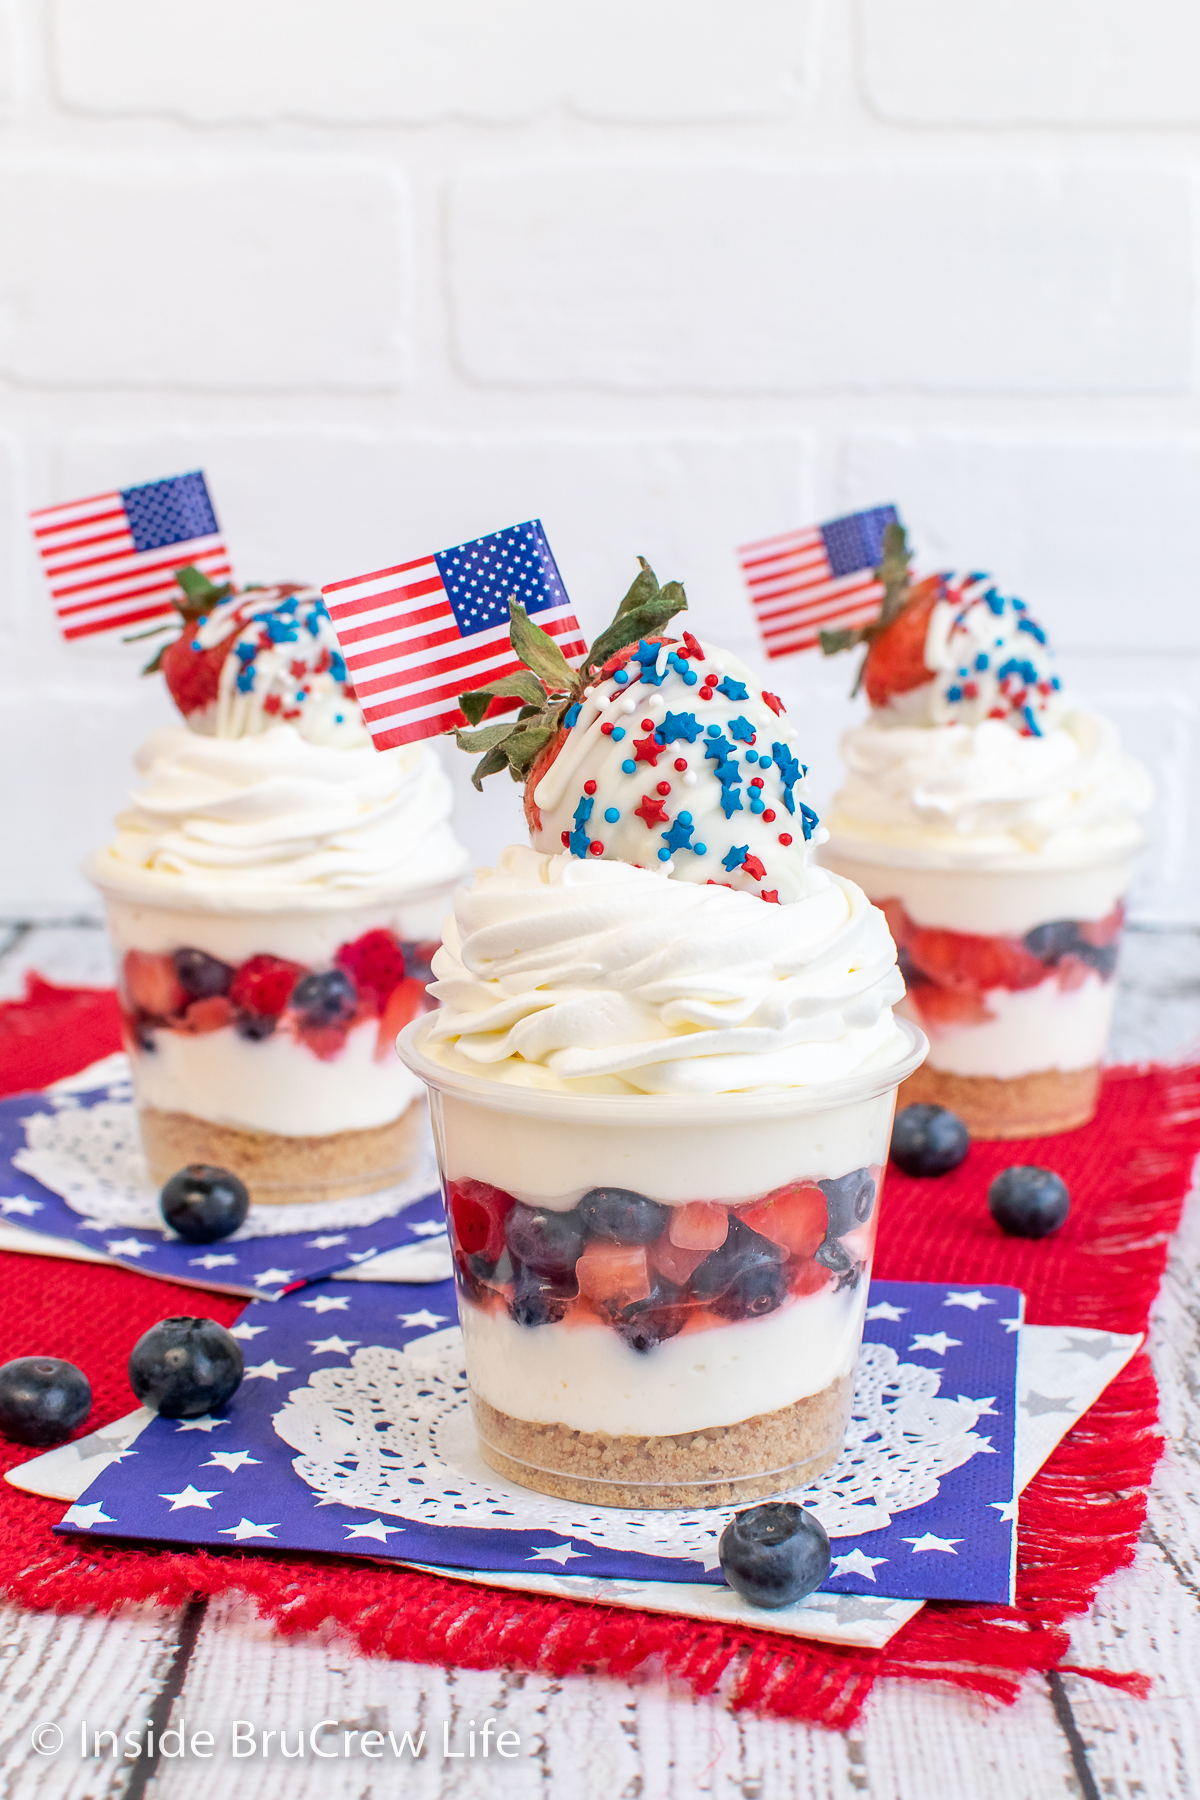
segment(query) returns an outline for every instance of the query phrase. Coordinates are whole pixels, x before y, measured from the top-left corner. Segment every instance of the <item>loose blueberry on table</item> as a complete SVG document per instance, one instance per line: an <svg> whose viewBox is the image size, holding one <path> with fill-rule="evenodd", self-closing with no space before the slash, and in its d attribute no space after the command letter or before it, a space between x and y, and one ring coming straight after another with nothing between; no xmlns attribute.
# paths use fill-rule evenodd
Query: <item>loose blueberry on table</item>
<svg viewBox="0 0 1200 1800"><path fill-rule="evenodd" d="M969 1151L969 1134L963 1121L948 1108L934 1104L914 1103L902 1109L895 1119L890 1150L891 1160L908 1175L921 1177L941 1175L959 1167Z"/></svg>
<svg viewBox="0 0 1200 1800"><path fill-rule="evenodd" d="M122 961L121 999L131 1047L152 1054L159 1030L195 1037L228 1028L247 1042L263 1042L279 1033L298 1042L323 1061L340 1054L351 1028L367 1020L378 1021L376 1055L390 1056L396 1035L410 1019L429 1005L425 990L435 943L403 943L390 931L379 927L337 948L331 968L317 970L263 951L234 966L194 946L182 946L170 953L129 950Z"/></svg>
<svg viewBox="0 0 1200 1800"><path fill-rule="evenodd" d="M817 1517L795 1502L766 1502L736 1513L719 1540L719 1558L726 1582L755 1606L772 1609L790 1605L814 1592L828 1576L831 1557L829 1537Z"/></svg>
<svg viewBox="0 0 1200 1800"><path fill-rule="evenodd" d="M994 1219L1006 1234L1031 1239L1040 1239L1057 1231L1067 1219L1070 1205L1069 1192L1061 1177L1049 1170L1031 1165L1013 1165L995 1178L988 1189L988 1205Z"/></svg>
<svg viewBox="0 0 1200 1800"><path fill-rule="evenodd" d="M466 1298L478 1306L506 1309L513 1321L528 1329L567 1320L606 1324L631 1348L645 1355L689 1326L702 1328L758 1318L831 1283L834 1292L857 1285L869 1252L869 1231L882 1170L864 1168L818 1182L798 1180L738 1206L702 1200L669 1206L628 1188L596 1187L567 1209L529 1206L489 1182L469 1177L448 1181L446 1195L457 1280Z"/></svg>
<svg viewBox="0 0 1200 1800"><path fill-rule="evenodd" d="M68 1361L48 1356L26 1356L0 1365L0 1429L8 1438L30 1446L46 1446L63 1442L88 1414L92 1403L90 1384L82 1372Z"/></svg>
<svg viewBox="0 0 1200 1800"><path fill-rule="evenodd" d="M167 1418L192 1418L219 1411L239 1388L244 1371L244 1358L239 1344L226 1329L211 1319L177 1315L152 1326L135 1344L128 1365L130 1384L139 1402Z"/></svg>
<svg viewBox="0 0 1200 1800"><path fill-rule="evenodd" d="M187 1242L195 1244L211 1243L227 1237L239 1228L248 1215L250 1204L247 1188L235 1174L217 1166L194 1163L186 1166L171 1177L160 1191L160 1209L167 1225Z"/></svg>

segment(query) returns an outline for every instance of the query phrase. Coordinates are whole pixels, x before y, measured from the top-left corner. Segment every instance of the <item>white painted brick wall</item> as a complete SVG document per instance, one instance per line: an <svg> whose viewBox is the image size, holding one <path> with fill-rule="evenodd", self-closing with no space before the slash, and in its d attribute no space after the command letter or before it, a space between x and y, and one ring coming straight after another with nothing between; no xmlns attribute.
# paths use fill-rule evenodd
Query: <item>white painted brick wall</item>
<svg viewBox="0 0 1200 1800"><path fill-rule="evenodd" d="M586 627L603 623L640 553L687 582L698 623L744 656L759 654L732 552L736 543L859 504L895 497L931 558L989 566L1046 618L1074 686L1106 705L1157 777L1156 842L1136 894L1142 918L1200 920L1200 607L1196 200L1200 106L1200 17L1186 0L1059 0L852 0L378 0L0 0L0 915L67 913L93 903L76 867L123 799L134 745L172 709L131 653L68 652L58 641L24 521L26 507L203 464L242 575L331 578L541 514ZM810 656L771 665L771 682L801 714L819 795L833 789L851 670ZM480 861L521 830L511 783L476 797L451 750L463 831Z"/></svg>
<svg viewBox="0 0 1200 1800"><path fill-rule="evenodd" d="M1194 305L1188 185L1172 172L980 165L943 169L905 158L848 168L638 164L562 167L548 158L538 165L463 177L452 197L453 298L462 363L480 381L520 386L773 393L892 390L1037 392L1179 391L1191 377Z"/></svg>

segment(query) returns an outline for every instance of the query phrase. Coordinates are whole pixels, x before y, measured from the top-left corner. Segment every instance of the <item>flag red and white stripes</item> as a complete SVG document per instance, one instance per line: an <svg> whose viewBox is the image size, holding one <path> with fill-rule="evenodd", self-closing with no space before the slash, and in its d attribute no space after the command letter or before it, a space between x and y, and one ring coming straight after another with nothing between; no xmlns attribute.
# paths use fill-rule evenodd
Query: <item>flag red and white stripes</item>
<svg viewBox="0 0 1200 1800"><path fill-rule="evenodd" d="M775 659L817 646L821 631L864 625L878 616L884 589L875 572L882 558L883 536L887 526L898 521L895 507L884 506L740 547L738 555L767 655Z"/></svg>
<svg viewBox="0 0 1200 1800"><path fill-rule="evenodd" d="M122 636L166 619L178 619L172 601L181 594L174 571L190 563L218 583L231 578L231 564L209 500L202 473L197 472L32 512L32 531L48 579L62 635L68 641Z"/></svg>

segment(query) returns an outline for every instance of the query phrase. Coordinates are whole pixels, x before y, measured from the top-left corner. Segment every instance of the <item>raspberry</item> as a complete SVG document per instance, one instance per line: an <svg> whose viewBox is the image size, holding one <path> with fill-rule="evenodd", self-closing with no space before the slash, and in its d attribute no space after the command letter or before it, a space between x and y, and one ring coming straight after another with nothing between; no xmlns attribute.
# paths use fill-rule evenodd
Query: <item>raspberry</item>
<svg viewBox="0 0 1200 1800"><path fill-rule="evenodd" d="M361 999L373 1004L375 1013L382 1013L390 996L405 976L405 960L399 942L390 931L380 928L368 932L356 940L341 946L336 953L334 962L352 976Z"/></svg>
<svg viewBox="0 0 1200 1800"><path fill-rule="evenodd" d="M241 1012L264 1018L278 1018L285 1009L297 982L306 972L303 966L269 954L260 954L251 957L237 970L229 991L230 1002Z"/></svg>
<svg viewBox="0 0 1200 1800"><path fill-rule="evenodd" d="M447 1183L449 1215L455 1247L467 1256L482 1255L493 1263L498 1260L505 1246L504 1224L507 1216L516 1203L512 1196L488 1183L473 1177Z"/></svg>

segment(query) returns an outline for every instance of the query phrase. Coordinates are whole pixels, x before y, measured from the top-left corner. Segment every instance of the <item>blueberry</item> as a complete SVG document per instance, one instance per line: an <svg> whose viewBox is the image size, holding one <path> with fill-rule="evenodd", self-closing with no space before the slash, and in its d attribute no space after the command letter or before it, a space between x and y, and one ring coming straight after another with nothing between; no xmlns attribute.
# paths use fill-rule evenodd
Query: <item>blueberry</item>
<svg viewBox="0 0 1200 1800"><path fill-rule="evenodd" d="M593 1188L582 1199L577 1210L587 1230L595 1236L611 1241L632 1245L649 1244L661 1236L668 1222L669 1208L633 1191L614 1187Z"/></svg>
<svg viewBox="0 0 1200 1800"><path fill-rule="evenodd" d="M0 1366L0 1429L8 1438L34 1447L55 1444L65 1440L87 1415L93 1403L89 1381L76 1366L64 1360L47 1356L31 1356L15 1359Z"/></svg>
<svg viewBox="0 0 1200 1800"><path fill-rule="evenodd" d="M291 994L290 1003L293 1009L303 1017L306 1023L315 1026L339 1026L353 1018L357 1005L357 991L351 976L342 968L334 968L324 972L306 975L297 983Z"/></svg>
<svg viewBox="0 0 1200 1800"><path fill-rule="evenodd" d="M647 1354L659 1344L677 1335L686 1323L688 1309L684 1299L684 1290L661 1277L656 1280L650 1296L610 1310L611 1321L616 1332L626 1345L641 1354Z"/></svg>
<svg viewBox="0 0 1200 1800"><path fill-rule="evenodd" d="M1074 947L1074 953L1084 962L1099 973L1102 979L1108 979L1114 973L1118 955L1118 945L1114 943L1096 946L1081 940Z"/></svg>
<svg viewBox="0 0 1200 1800"><path fill-rule="evenodd" d="M1015 1165L1006 1169L993 1180L988 1190L988 1205L993 1217L1006 1234L1038 1240L1057 1231L1067 1218L1070 1205L1068 1189L1061 1178L1053 1172L1036 1166Z"/></svg>
<svg viewBox="0 0 1200 1800"><path fill-rule="evenodd" d="M1043 924L1026 933L1023 941L1027 949L1040 960L1048 964L1056 962L1061 956L1080 948L1075 920L1059 920Z"/></svg>
<svg viewBox="0 0 1200 1800"><path fill-rule="evenodd" d="M516 1272L512 1258L507 1249L502 1249L499 1259L492 1259L481 1252L467 1254L458 1265L463 1277L463 1285L468 1294L476 1298L483 1298L488 1291L505 1285L514 1280Z"/></svg>
<svg viewBox="0 0 1200 1800"><path fill-rule="evenodd" d="M533 1208L518 1202L509 1213L505 1222L505 1235L509 1248L518 1260L543 1273L551 1275L566 1275L572 1272L583 1246L585 1234L582 1220L576 1211L561 1212Z"/></svg>
<svg viewBox="0 0 1200 1800"><path fill-rule="evenodd" d="M190 1164L169 1179L160 1193L160 1209L167 1224L184 1240L197 1244L215 1242L232 1234L246 1219L250 1204L248 1192L242 1181L230 1171L211 1165Z"/></svg>
<svg viewBox="0 0 1200 1800"><path fill-rule="evenodd" d="M962 1120L948 1108L939 1105L919 1103L905 1106L896 1117L891 1142L890 1157L902 1171L912 1176L932 1176L944 1174L958 1167L966 1157L969 1147L968 1131Z"/></svg>
<svg viewBox="0 0 1200 1800"><path fill-rule="evenodd" d="M786 1296L785 1251L732 1215L725 1242L700 1263L691 1278L691 1290L696 1298L711 1304L720 1316L730 1318L757 1316L774 1310Z"/></svg>
<svg viewBox="0 0 1200 1800"><path fill-rule="evenodd" d="M828 1216L827 1237L833 1239L840 1238L869 1220L874 1206L876 1186L868 1168L861 1168L837 1178L821 1180L816 1183L826 1197Z"/></svg>
<svg viewBox="0 0 1200 1800"><path fill-rule="evenodd" d="M211 1319L179 1316L165 1319L146 1332L133 1347L128 1366L130 1384L138 1400L165 1418L197 1417L220 1410L235 1393L243 1378L244 1360L239 1344L224 1327Z"/></svg>
<svg viewBox="0 0 1200 1800"><path fill-rule="evenodd" d="M827 1533L815 1515L794 1502L766 1502L735 1514L719 1540L719 1558L726 1582L752 1604L764 1608L779 1608L793 1603L815 1591L827 1577L830 1565L830 1546Z"/></svg>
<svg viewBox="0 0 1200 1800"><path fill-rule="evenodd" d="M232 966L194 947L183 947L174 951L173 960L176 974L181 985L191 999L207 998L227 994L236 972Z"/></svg>
<svg viewBox="0 0 1200 1800"><path fill-rule="evenodd" d="M235 1019L234 1026L236 1034L249 1041L263 1041L275 1032L278 1021L274 1016L242 1011Z"/></svg>
<svg viewBox="0 0 1200 1800"><path fill-rule="evenodd" d="M564 1317L571 1300L576 1297L579 1288L573 1279L555 1278L524 1267L517 1269L508 1311L517 1324L531 1328L560 1321Z"/></svg>

